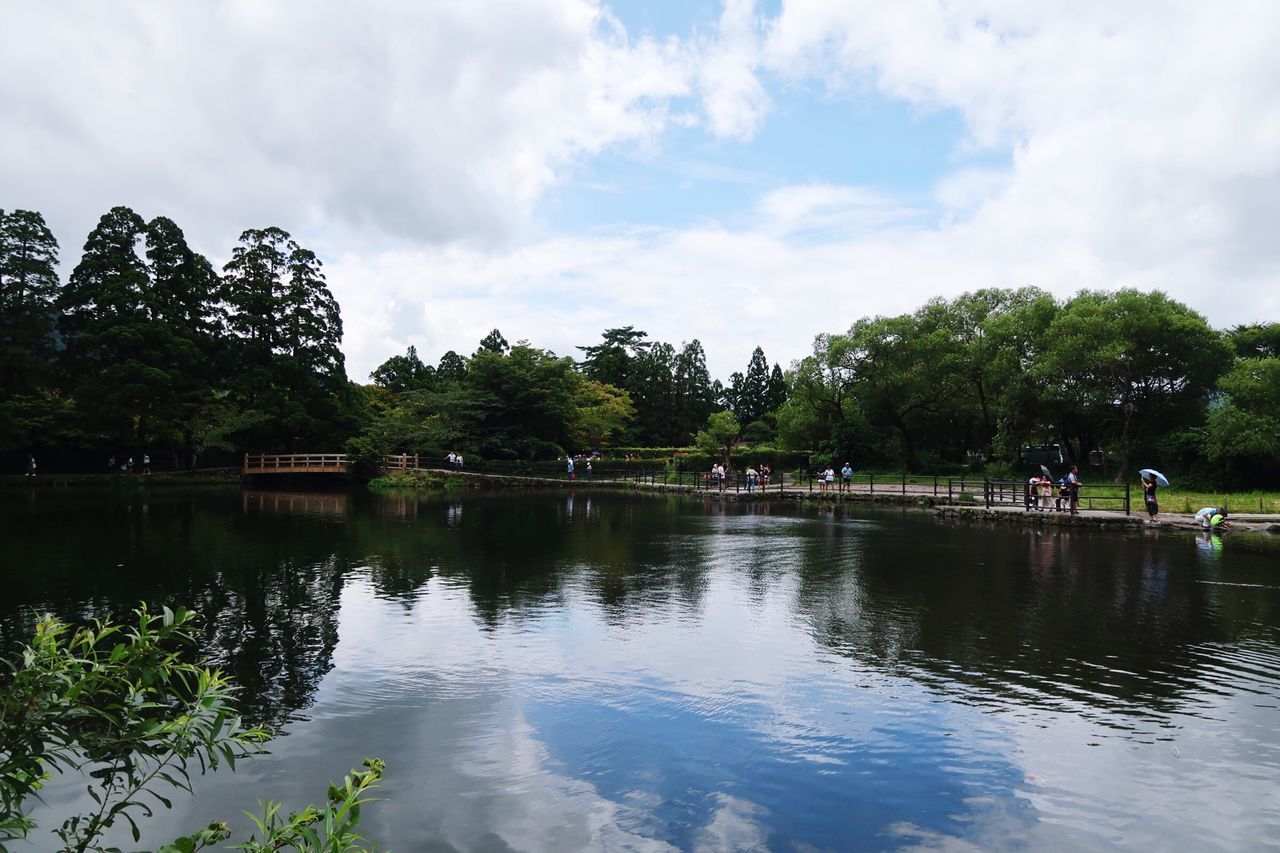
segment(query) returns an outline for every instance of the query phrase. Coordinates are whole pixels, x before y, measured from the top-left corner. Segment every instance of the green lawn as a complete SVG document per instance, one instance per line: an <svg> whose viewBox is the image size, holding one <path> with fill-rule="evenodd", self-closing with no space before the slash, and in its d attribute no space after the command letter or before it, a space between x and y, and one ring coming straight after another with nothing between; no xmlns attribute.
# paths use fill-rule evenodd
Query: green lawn
<svg viewBox="0 0 1280 853"><path fill-rule="evenodd" d="M1280 514L1280 493L1274 492L1253 491L1229 493L1217 492L1216 493L1182 490L1175 487L1159 488L1158 497L1161 511L1179 513L1188 512L1192 513L1205 506L1225 506L1233 513L1263 513ZM1142 495L1140 490L1136 493L1135 503L1141 508Z"/></svg>

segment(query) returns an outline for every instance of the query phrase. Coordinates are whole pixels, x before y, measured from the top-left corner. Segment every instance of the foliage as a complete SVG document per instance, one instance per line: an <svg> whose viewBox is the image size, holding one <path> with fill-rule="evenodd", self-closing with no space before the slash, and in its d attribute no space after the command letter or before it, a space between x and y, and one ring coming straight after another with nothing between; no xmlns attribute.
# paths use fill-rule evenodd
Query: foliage
<svg viewBox="0 0 1280 853"><path fill-rule="evenodd" d="M236 689L221 672L187 661L195 644L196 614L183 609L152 612L144 605L135 610L132 623L93 622L77 629L50 615L37 620L34 635L0 686L0 842L29 838L36 827L23 807L54 773L78 771L89 781L85 789L97 807L89 814L71 815L54 832L62 849L73 851L106 850L102 836L118 824L127 824L136 843L141 836L138 818L152 815L155 804L171 808L170 789L191 793L191 769L214 770L224 764L234 771L237 759L260 753L269 735L264 730L244 727L230 704ZM384 763L374 757L329 789L326 803L282 816L279 804L267 801L256 815L246 812L258 831L235 849L258 851L286 849L332 853L363 849L364 840L356 833L362 805L382 777ZM159 848L164 853L189 853L227 841L231 834L225 822L218 821Z"/></svg>
<svg viewBox="0 0 1280 853"><path fill-rule="evenodd" d="M190 792L190 769L194 761L202 772L259 752L268 735L264 730L243 727L229 702L236 690L222 673L184 660L194 644L194 613L181 609L152 613L143 605L130 625L100 622L76 629L49 615L36 622L34 639L12 667L12 675L0 695L0 840L26 837L35 826L22 807L54 772L79 771L90 781L85 789L98 807L90 814L69 816L55 832L66 850L98 850L101 835L119 821L129 824L135 841L140 837L136 817L150 815L156 803L168 808L172 802L159 791L169 788Z"/></svg>
<svg viewBox="0 0 1280 853"><path fill-rule="evenodd" d="M600 448L608 438L622 430L633 417L635 411L628 394L613 386L594 380L587 380L581 384L576 403L577 409L570 426L570 435L576 447L591 450Z"/></svg>
<svg viewBox="0 0 1280 853"><path fill-rule="evenodd" d="M1275 482L1280 471L1280 409L1280 358L1248 358L1239 359L1234 367L1217 384L1224 397L1209 412L1204 452L1211 459L1237 468L1247 466L1256 471L1255 481L1264 480Z"/></svg>
<svg viewBox="0 0 1280 853"><path fill-rule="evenodd" d="M1122 290L1110 293L1084 291L1061 303L1034 287L1015 290L984 289L949 300L934 299L911 314L858 320L846 334L819 335L812 355L797 364L790 375L791 394L778 413L778 434L786 447L814 449L871 466L901 466L917 470L1017 459L1020 446L1030 443L1059 443L1069 458L1084 463L1094 451L1105 451L1119 478L1138 464L1156 464L1171 435L1203 426L1215 381L1230 365L1230 352L1222 337L1201 316L1163 294ZM1256 347L1265 334L1241 335Z"/></svg>
<svg viewBox="0 0 1280 853"><path fill-rule="evenodd" d="M300 811L283 816L281 804L271 801L261 804L259 814L245 812L257 829L248 841L234 845L230 849L262 853L286 849L306 853L342 853L372 849L364 847L365 840L357 831L363 805L373 800L367 793L377 787L385 767L383 760L373 758L364 760L361 769L352 769L340 785L330 784L325 805L321 807L309 805ZM192 835L180 838L160 848L160 853L191 853L229 839L230 833L225 823L218 822Z"/></svg>
<svg viewBox="0 0 1280 853"><path fill-rule="evenodd" d="M709 455L718 456L727 467L729 463L734 441L739 437L740 427L737 417L731 411L722 411L711 414L704 429L699 431L695 439L695 444L700 451Z"/></svg>

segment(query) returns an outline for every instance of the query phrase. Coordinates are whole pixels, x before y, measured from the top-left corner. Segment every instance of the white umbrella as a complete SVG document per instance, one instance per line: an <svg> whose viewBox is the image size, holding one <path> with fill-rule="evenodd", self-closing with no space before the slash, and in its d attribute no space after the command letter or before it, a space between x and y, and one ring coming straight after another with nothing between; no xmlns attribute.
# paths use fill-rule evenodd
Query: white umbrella
<svg viewBox="0 0 1280 853"><path fill-rule="evenodd" d="M1139 475L1154 478L1158 485L1164 487L1168 487L1170 484L1169 480L1161 473L1155 469L1145 468L1139 471Z"/></svg>

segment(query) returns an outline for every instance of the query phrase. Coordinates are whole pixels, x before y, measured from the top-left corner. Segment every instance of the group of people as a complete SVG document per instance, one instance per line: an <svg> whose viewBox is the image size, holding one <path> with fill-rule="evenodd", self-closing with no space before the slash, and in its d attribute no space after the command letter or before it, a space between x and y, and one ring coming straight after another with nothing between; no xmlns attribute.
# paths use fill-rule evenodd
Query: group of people
<svg viewBox="0 0 1280 853"><path fill-rule="evenodd" d="M772 473L770 465L762 464L757 468L749 464L744 473L748 493L755 491L757 487L765 488L769 485ZM707 476L707 480L721 492L725 491L728 473L724 463L714 463Z"/></svg>
<svg viewBox="0 0 1280 853"><path fill-rule="evenodd" d="M1036 474L1030 478L1027 485L1026 504L1027 511L1050 511L1050 502L1053 501L1053 511L1063 511L1065 506L1067 512L1072 515L1078 514L1079 491L1081 486L1078 467L1072 464L1068 473L1055 483L1048 474Z"/></svg>
<svg viewBox="0 0 1280 853"><path fill-rule="evenodd" d="M593 478L593 470L592 457L578 457L578 461L576 464L574 456L566 456L566 467L568 479L573 480L577 480L577 471L578 467L582 467L586 477L589 480Z"/></svg>
<svg viewBox="0 0 1280 853"><path fill-rule="evenodd" d="M107 464L107 469L108 473L116 473L133 474L135 466L133 456L129 456L117 466L117 459L114 455L109 457ZM148 453L143 453L142 459L141 473L145 475L151 474L151 461Z"/></svg>
<svg viewBox="0 0 1280 853"><path fill-rule="evenodd" d="M451 451L447 456L446 460L451 468L461 470L463 466L463 457L461 453Z"/></svg>
<svg viewBox="0 0 1280 853"><path fill-rule="evenodd" d="M818 470L816 478L819 483L820 492L826 492L836 487L836 471L829 465L824 469ZM840 470L840 481L838 486L839 492L852 491L853 470L850 463L846 461Z"/></svg>

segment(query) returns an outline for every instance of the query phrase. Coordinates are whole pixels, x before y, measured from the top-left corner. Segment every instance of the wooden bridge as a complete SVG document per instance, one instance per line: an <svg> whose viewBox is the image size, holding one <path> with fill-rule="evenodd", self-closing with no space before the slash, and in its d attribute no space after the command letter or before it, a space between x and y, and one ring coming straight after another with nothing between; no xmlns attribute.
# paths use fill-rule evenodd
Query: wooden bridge
<svg viewBox="0 0 1280 853"><path fill-rule="evenodd" d="M347 474L353 462L347 454L337 453L254 454L245 453L242 471L244 475L284 474L288 475L309 474ZM419 455L400 454L384 457L382 467L386 470L416 470L419 466Z"/></svg>

